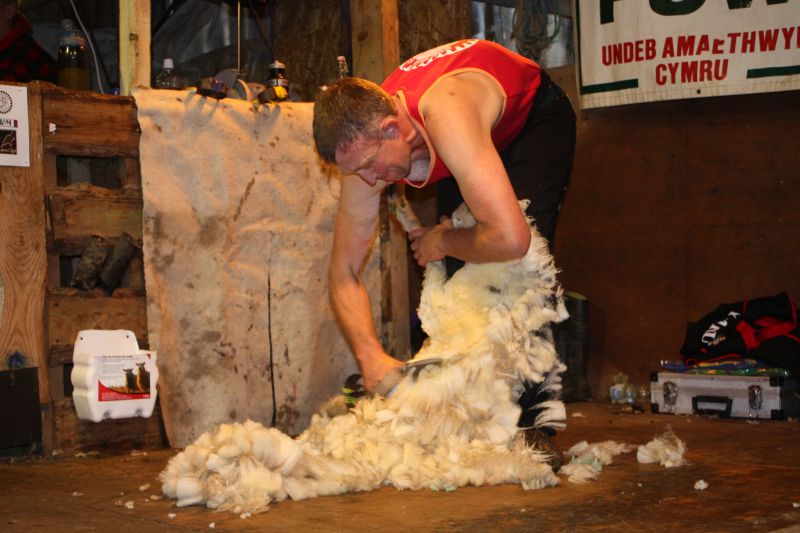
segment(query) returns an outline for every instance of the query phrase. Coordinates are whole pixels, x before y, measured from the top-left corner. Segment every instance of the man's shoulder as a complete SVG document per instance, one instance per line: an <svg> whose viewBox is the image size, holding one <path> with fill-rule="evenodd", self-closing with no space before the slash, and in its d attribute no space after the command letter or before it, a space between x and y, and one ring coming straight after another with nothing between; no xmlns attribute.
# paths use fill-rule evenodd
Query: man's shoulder
<svg viewBox="0 0 800 533"><path fill-rule="evenodd" d="M472 102L483 99L489 99L493 95L502 99L505 95L501 86L486 72L479 70L471 70L452 74L443 78L429 89L420 101L420 106L424 113L427 109L428 113L442 107L448 107L458 101L466 100Z"/></svg>

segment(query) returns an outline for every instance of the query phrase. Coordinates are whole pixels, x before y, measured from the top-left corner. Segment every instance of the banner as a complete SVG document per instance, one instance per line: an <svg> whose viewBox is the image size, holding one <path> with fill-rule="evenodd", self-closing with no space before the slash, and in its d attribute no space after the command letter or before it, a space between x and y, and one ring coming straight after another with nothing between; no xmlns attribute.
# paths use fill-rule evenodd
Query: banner
<svg viewBox="0 0 800 533"><path fill-rule="evenodd" d="M578 38L578 85L582 108L589 108L674 99L793 90L800 88L800 0L575 0L575 16Z"/></svg>

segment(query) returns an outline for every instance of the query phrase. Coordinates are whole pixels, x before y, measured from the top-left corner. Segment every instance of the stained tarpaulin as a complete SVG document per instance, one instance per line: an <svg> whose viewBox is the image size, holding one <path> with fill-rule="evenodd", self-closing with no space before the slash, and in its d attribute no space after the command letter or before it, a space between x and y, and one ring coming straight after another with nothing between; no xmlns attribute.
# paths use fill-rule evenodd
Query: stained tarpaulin
<svg viewBox="0 0 800 533"><path fill-rule="evenodd" d="M299 433L322 402L338 392L346 376L356 371L355 363L333 317L327 294L327 270L340 181L324 172L315 153L311 133L312 103L283 103L277 106L256 106L245 101L207 99L191 92L141 89L134 92L142 132L140 150L144 211L144 249L149 341L159 355L161 403L170 444L181 448L218 424L251 419L270 426L274 414L279 428L290 435ZM377 313L381 302L376 250L366 268L366 284Z"/></svg>

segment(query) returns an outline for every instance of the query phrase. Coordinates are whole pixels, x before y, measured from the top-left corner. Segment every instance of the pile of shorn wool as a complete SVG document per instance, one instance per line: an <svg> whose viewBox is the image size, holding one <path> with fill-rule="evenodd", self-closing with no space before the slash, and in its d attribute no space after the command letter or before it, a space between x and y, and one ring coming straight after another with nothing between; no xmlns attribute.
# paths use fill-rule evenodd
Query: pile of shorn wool
<svg viewBox="0 0 800 533"><path fill-rule="evenodd" d="M519 483L528 490L556 485L559 481L540 453L528 447L517 424L521 410L517 404L524 380L540 384L557 394L561 387L559 374L564 370L555 351L549 326L566 318L555 267L545 242L532 227L532 240L525 257L504 263L468 264L448 279L440 262L427 265L419 313L429 339L414 359L445 358L443 365L425 367L416 375L407 375L388 397L363 398L348 412L334 417L325 409L313 416L309 428L296 439L257 423L225 424L203 435L172 459L161 475L165 495L178 499L178 506L205 503L208 507L240 513L254 513L266 510L271 502L374 489L387 484L402 489L452 490L465 485ZM566 411L559 400L542 402L535 426L563 426ZM463 227L475 222L462 207L453 216L454 224Z"/></svg>

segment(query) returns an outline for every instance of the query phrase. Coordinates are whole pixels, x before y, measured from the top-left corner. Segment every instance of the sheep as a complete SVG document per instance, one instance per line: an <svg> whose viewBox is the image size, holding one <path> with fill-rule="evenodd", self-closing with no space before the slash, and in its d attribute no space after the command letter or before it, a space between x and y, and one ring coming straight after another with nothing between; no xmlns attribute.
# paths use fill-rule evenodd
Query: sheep
<svg viewBox="0 0 800 533"><path fill-rule="evenodd" d="M272 502L375 489L385 484L401 489L452 490L461 486L518 483L528 490L557 485L559 481L542 453L526 445L517 423L521 411L517 403L524 381L543 383L544 388L557 393L561 388L560 375L565 369L554 348L551 325L567 318L556 270L546 242L528 219L532 236L527 254L519 259L501 263L467 264L447 280L442 262L431 262L426 268L418 313L428 338L413 361L442 358L442 364L423 367L419 372L407 373L388 397L364 397L345 413L334 417L329 404L312 417L309 428L295 439L253 421L221 425L202 436L170 460L160 475L164 495L178 500L177 506L205 503L209 508L252 514L265 511ZM564 427L565 407L558 399L540 403L542 409L535 426ZM454 224L464 228L475 221L464 206L453 214ZM519 205L524 213L527 200Z"/></svg>

